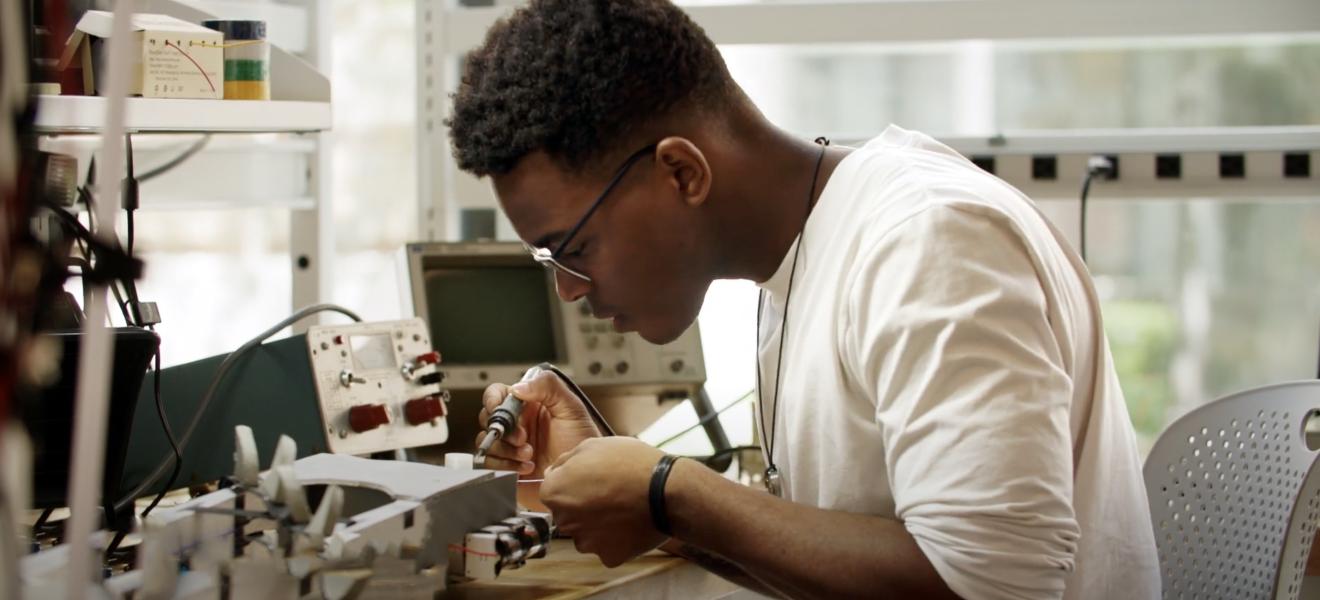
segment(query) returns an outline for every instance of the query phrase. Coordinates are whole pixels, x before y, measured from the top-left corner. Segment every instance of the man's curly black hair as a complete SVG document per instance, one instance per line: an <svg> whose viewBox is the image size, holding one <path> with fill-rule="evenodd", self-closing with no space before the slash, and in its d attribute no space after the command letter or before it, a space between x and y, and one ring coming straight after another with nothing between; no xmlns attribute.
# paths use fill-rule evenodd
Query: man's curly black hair
<svg viewBox="0 0 1320 600"><path fill-rule="evenodd" d="M594 159L624 150L617 148L647 124L678 109L718 110L737 96L736 88L713 41L680 9L667 0L534 0L491 28L482 46L468 54L460 87L455 95L450 125L454 152L459 168L481 176L507 173L527 154L542 149L559 165L578 172Z"/></svg>

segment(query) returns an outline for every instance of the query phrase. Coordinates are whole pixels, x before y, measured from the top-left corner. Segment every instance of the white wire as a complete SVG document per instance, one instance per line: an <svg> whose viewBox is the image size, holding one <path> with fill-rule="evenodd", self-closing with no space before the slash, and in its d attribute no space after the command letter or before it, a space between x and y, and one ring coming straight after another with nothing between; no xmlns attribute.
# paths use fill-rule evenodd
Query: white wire
<svg viewBox="0 0 1320 600"><path fill-rule="evenodd" d="M323 303L309 306L300 309L245 343L222 360L187 426L177 440L180 453L186 449L194 432L199 425L229 370L247 355L247 353L287 327L309 316L320 312L331 311L338 312L358 322L362 320L356 313L336 305ZM172 452L167 454L157 466L137 487L115 503L115 510L120 510L131 505L134 500L141 495L171 467L175 458Z"/></svg>

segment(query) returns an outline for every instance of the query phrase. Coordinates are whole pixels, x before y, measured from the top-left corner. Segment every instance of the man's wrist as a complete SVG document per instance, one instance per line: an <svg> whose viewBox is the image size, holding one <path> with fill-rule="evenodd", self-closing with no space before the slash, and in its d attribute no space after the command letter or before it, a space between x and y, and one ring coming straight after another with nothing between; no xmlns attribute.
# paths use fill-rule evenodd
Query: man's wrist
<svg viewBox="0 0 1320 600"><path fill-rule="evenodd" d="M694 519L692 512L699 501L695 496L695 488L701 485L693 480L698 479L709 469L695 460L679 460L672 467L665 490L665 500L670 531L668 535L681 540L691 542L690 537L696 529L692 526Z"/></svg>
<svg viewBox="0 0 1320 600"><path fill-rule="evenodd" d="M652 524L657 531L666 536L673 537L668 514L667 500L665 492L670 475L678 456L666 454L661 457L652 470L648 491L648 502Z"/></svg>

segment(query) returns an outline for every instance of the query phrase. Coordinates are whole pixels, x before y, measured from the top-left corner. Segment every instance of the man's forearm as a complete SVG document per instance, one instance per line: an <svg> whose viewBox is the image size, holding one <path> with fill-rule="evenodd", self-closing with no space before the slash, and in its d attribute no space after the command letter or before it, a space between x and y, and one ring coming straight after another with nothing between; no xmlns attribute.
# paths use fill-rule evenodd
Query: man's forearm
<svg viewBox="0 0 1320 600"><path fill-rule="evenodd" d="M749 578L793 598L826 597L898 597L955 598L901 522L874 516L829 511L792 503L733 483L691 461L678 461L666 491L675 536L731 563Z"/></svg>
<svg viewBox="0 0 1320 600"><path fill-rule="evenodd" d="M743 587L771 597L781 597L781 594L764 583L748 574L738 565L720 556L676 539L672 539L660 548L665 551L683 557L712 573L726 580Z"/></svg>

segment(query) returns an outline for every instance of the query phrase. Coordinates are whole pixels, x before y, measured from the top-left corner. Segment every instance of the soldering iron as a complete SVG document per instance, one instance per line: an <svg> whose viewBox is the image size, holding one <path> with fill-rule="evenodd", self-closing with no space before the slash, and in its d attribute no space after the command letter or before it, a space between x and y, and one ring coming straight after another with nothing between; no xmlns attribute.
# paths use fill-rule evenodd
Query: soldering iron
<svg viewBox="0 0 1320 600"><path fill-rule="evenodd" d="M491 412L488 421L486 433L474 457L474 464L481 465L493 444L516 427L525 403L510 391L499 406ZM529 382L542 372L542 366L538 365L530 368L526 371L520 382Z"/></svg>

